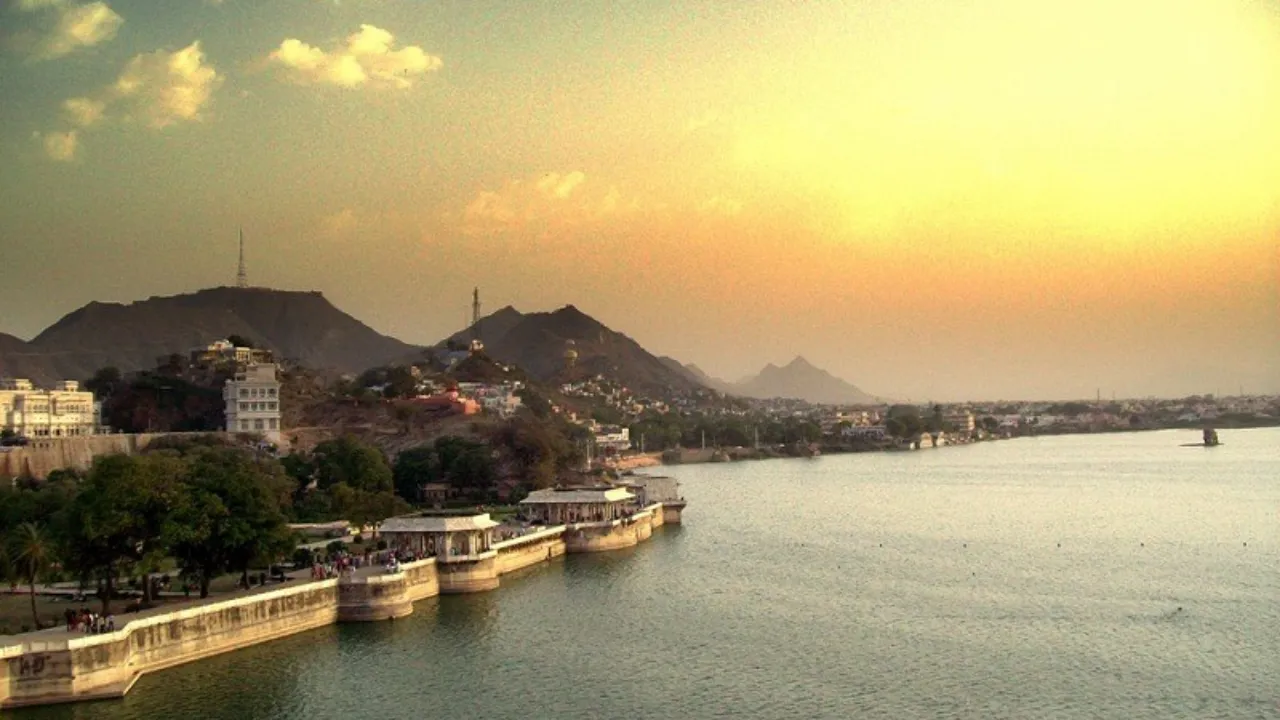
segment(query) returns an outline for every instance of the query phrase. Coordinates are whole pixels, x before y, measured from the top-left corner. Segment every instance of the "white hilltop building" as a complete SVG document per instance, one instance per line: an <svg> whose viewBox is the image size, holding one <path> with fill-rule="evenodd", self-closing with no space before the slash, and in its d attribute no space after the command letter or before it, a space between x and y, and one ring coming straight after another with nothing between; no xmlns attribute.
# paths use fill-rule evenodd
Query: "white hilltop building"
<svg viewBox="0 0 1280 720"><path fill-rule="evenodd" d="M56 383L52 389L35 388L30 380L21 378L0 378L0 431L8 431L18 436L33 438L70 437L93 435L97 430L98 412L93 393L81 390L77 381L67 380Z"/></svg>
<svg viewBox="0 0 1280 720"><path fill-rule="evenodd" d="M280 395L281 384L278 378L278 366L270 363L249 365L237 372L233 379L226 382L223 389L226 429L228 433L246 433L262 435L266 440L276 445L281 445L282 434Z"/></svg>

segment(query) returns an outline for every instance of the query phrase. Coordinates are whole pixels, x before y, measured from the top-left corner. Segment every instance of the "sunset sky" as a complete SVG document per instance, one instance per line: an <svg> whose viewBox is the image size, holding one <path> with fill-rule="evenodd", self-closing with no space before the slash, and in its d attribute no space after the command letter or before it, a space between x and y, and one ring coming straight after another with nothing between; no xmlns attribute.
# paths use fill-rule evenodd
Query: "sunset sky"
<svg viewBox="0 0 1280 720"><path fill-rule="evenodd" d="M1280 391L1280 1L1268 0L852 0L845 2L487 2L479 0L181 0L7 0L0 17L0 331L28 338L88 300L127 301L235 282L237 226L245 227L253 284L317 291L378 330L410 342L431 343L462 326L473 286L479 285L487 309L545 310L571 303L650 348L731 380L799 354L874 394L912 400L1056 398Z"/></svg>

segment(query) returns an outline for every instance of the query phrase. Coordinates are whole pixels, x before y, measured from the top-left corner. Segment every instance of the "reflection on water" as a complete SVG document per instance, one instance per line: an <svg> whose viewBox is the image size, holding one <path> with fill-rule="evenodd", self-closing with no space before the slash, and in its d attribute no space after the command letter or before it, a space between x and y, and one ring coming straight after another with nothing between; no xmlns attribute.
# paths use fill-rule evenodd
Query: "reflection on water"
<svg viewBox="0 0 1280 720"><path fill-rule="evenodd" d="M328 628L145 677L124 701L15 712L17 718L123 718L306 719L374 717L596 718L605 715L706 718L1280 718L1280 528L1280 431L1234 431L1214 450L1177 448L1183 433L1154 433L1031 439L916 452L670 468L690 502L685 526L663 528L638 549L600 555L573 556L508 577L495 593L424 600L412 616L391 622Z"/></svg>

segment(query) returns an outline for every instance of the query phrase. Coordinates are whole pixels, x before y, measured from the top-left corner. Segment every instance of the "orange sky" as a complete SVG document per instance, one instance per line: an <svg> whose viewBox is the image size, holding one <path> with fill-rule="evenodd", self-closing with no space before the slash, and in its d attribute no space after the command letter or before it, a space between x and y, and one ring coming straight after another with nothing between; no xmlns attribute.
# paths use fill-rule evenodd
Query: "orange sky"
<svg viewBox="0 0 1280 720"><path fill-rule="evenodd" d="M799 354L876 394L913 399L1056 397L1280 390L1280 5L1254 0L1087 0L1066 4L924 0L552 8L535 4L250 2L192 3L158 12L143 0L23 2L2 10L0 95L24 99L0 106L0 234L7 280L0 288L0 330L26 337L88 300L130 300L232 281L236 225L246 228L255 283L318 290L378 329L410 341L432 342L462 324L471 286L480 285L487 306L536 310L571 302L651 348L731 379Z"/></svg>

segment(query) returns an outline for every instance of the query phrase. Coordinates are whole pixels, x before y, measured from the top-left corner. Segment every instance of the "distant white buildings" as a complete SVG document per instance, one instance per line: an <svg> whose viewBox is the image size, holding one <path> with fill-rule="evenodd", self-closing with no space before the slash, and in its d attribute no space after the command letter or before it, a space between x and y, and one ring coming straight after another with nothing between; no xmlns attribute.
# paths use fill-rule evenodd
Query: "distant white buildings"
<svg viewBox="0 0 1280 720"><path fill-rule="evenodd" d="M249 365L237 372L234 379L226 381L223 391L225 410L226 430L230 433L248 433L261 435L270 442L277 445L281 444L281 429L280 382L278 378L278 365L268 363Z"/></svg>
<svg viewBox="0 0 1280 720"><path fill-rule="evenodd" d="M16 435L31 438L70 437L91 435L96 432L97 414L93 393L80 390L78 382L69 380L56 383L53 389L38 389L26 378L0 378L0 431L8 431Z"/></svg>
<svg viewBox="0 0 1280 720"><path fill-rule="evenodd" d="M966 435L972 433L976 427L976 418L973 412L966 410L960 410L946 415L944 419L947 424L953 428L955 432Z"/></svg>
<svg viewBox="0 0 1280 720"><path fill-rule="evenodd" d="M251 364L268 364L274 362L273 353L269 350L239 346L235 345L228 340L223 339L211 343L206 346L193 349L189 354L190 363L197 366L201 365L234 362L243 366Z"/></svg>
<svg viewBox="0 0 1280 720"><path fill-rule="evenodd" d="M463 395L471 397L483 408L485 412L495 414L500 417L508 417L515 414L523 404L518 392L524 386L520 382L503 383L495 385L483 383L462 382L457 384L458 389Z"/></svg>
<svg viewBox="0 0 1280 720"><path fill-rule="evenodd" d="M626 427L608 426L602 426L595 434L595 445L602 451L624 452L631 448L630 430Z"/></svg>

